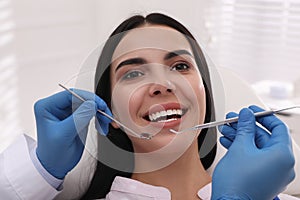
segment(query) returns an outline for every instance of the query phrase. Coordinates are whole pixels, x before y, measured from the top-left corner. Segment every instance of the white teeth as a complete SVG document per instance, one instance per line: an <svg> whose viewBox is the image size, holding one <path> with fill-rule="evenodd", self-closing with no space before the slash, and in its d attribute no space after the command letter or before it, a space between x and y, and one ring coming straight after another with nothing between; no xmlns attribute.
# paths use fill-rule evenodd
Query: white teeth
<svg viewBox="0 0 300 200"><path fill-rule="evenodd" d="M152 115L149 115L150 122L151 121L153 121Z"/></svg>
<svg viewBox="0 0 300 200"><path fill-rule="evenodd" d="M177 114L180 115L182 115L183 111L182 113L182 110L177 110Z"/></svg>
<svg viewBox="0 0 300 200"><path fill-rule="evenodd" d="M171 121L176 120L175 118L171 119L167 119L167 116L174 115L180 115L180 117L183 113L184 112L180 109L174 109L172 110L161 111L159 112L153 113L148 116L150 120L150 121L154 121L159 118L162 118L161 122Z"/></svg>

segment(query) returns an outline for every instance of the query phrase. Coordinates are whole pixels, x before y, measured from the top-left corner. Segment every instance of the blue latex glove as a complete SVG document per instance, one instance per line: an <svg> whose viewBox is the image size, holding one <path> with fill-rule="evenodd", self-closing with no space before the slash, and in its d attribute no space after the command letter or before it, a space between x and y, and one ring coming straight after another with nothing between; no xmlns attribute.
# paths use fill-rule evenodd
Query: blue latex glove
<svg viewBox="0 0 300 200"><path fill-rule="evenodd" d="M240 199L244 200L249 199L253 200L260 199L265 199L267 200L275 198L277 194L281 192L295 177L294 166L294 159L291 141L288 130L283 122L273 115L258 118L257 121L271 133L271 135L266 131L256 126L253 111L262 111L259 107L253 106L249 108L242 109L239 115L239 121L231 126L222 126L221 131L224 136L221 143L225 146L229 148L227 152L217 165L213 173L212 190L212 200L221 199ZM234 115L233 113L228 115Z"/></svg>
<svg viewBox="0 0 300 200"><path fill-rule="evenodd" d="M229 125L219 126L219 131L225 136L220 137L220 143L227 149L230 147L236 135L237 125L237 123L232 123ZM262 148L268 141L270 137L270 134L266 134L266 131L260 127L256 125L255 130L255 144L256 144L258 148ZM257 106L253 106L255 105L249 107L254 113L259 112L265 111L265 110ZM227 120L229 118L237 117L238 115L237 113L231 112L226 115ZM261 121L261 118L257 118L258 122Z"/></svg>
<svg viewBox="0 0 300 200"><path fill-rule="evenodd" d="M76 166L82 155L87 134L88 126L90 121L95 115L97 116L96 127L99 132L105 135L108 131L108 124L112 121L95 110L99 109L112 116L111 112L104 101L94 94L86 91L71 89L85 99L86 101L82 103L82 102L67 91L60 92L49 97L36 102L34 107L37 129L37 146L36 153L39 160L45 169L56 178L63 179L68 172Z"/></svg>

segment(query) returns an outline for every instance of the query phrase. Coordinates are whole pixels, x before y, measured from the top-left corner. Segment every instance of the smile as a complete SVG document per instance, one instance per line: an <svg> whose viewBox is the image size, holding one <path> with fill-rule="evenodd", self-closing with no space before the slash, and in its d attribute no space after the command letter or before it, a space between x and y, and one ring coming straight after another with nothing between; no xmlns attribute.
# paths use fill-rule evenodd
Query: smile
<svg viewBox="0 0 300 200"><path fill-rule="evenodd" d="M188 110L184 109L167 109L169 110L165 110L153 113L150 114L145 116L145 119L151 122L159 122L163 123L172 121L180 119L186 112Z"/></svg>

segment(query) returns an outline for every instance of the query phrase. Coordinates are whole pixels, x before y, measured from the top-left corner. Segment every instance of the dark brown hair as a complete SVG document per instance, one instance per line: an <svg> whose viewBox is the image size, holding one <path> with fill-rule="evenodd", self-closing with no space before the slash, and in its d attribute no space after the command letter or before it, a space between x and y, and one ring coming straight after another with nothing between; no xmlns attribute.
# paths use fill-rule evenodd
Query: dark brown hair
<svg viewBox="0 0 300 200"><path fill-rule="evenodd" d="M115 49L127 31L128 31L146 24L144 23L153 24L164 25L172 28L183 34L189 42L192 48L194 56L204 83L206 94L206 111L205 122L214 121L215 119L214 105L209 70L204 56L200 47L190 32L181 24L172 18L160 13L152 13L145 17L140 15L133 16L123 22L115 29L106 42L98 61L95 77L95 93L103 99L108 105L110 107L111 100L110 75L110 66ZM120 129L116 129L111 126L110 125L107 137L99 135L98 140L98 158L97 167L92 181L88 190L82 199L87 199L104 198L109 191L112 183L116 176L131 177L131 173L134 168L134 162L133 153L130 157L119 156L110 150L107 143L111 142L126 151L133 152L133 148L130 140L124 132ZM204 146L210 151L205 155L201 155L201 152L199 151L201 161L205 169L211 166L216 154L216 129L204 129L198 137L198 148ZM108 158L113 162L122 163L125 170L121 171L112 168L99 161Z"/></svg>

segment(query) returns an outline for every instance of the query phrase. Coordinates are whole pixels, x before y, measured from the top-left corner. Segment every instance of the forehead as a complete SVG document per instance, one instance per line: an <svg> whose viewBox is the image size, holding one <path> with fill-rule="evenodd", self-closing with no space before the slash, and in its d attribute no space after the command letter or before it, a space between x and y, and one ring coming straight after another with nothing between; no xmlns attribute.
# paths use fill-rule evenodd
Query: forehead
<svg viewBox="0 0 300 200"><path fill-rule="evenodd" d="M156 49L168 51L168 52L181 49L190 50L190 45L188 41L184 35L176 30L172 28L166 26L158 25L151 25L149 26L145 26L128 31L122 39L116 48L113 55L113 60L123 55L137 50L144 49Z"/></svg>

